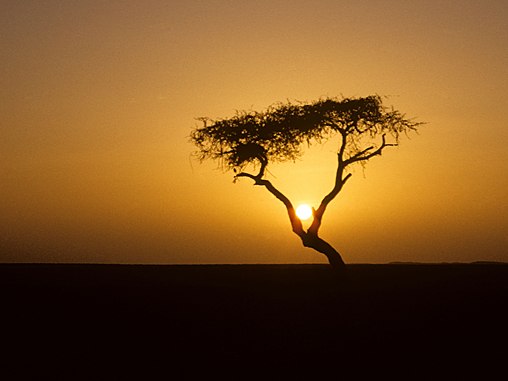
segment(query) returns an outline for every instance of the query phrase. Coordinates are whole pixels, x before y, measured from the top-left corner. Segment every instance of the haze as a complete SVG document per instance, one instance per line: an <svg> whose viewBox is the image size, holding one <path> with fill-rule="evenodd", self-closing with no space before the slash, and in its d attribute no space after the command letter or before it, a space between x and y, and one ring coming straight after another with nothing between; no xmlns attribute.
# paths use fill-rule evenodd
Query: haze
<svg viewBox="0 0 508 381"><path fill-rule="evenodd" d="M201 164L192 160L188 135L198 116L227 117L242 109L261 110L278 101L293 100L311 101L323 96L388 95L386 102L427 124L415 135L358 170L326 214L321 235L339 250L347 263L383 263L393 261L508 261L508 211L505 192L508 187L508 43L508 3L504 1L269 1L77 1L3 1L0 7L0 177L0 262L203 263L325 263L322 257L306 249L292 234L284 208L270 194L245 180L233 185L231 174L224 174L212 163ZM317 204L333 185L336 145L331 141L309 151L300 162L269 167L272 181L296 203Z"/></svg>

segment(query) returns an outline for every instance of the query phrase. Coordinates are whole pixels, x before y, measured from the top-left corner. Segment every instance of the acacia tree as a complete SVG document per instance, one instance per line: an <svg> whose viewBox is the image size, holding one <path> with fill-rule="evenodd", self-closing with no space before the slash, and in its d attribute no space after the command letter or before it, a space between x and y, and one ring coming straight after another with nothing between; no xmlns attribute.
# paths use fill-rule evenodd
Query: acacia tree
<svg viewBox="0 0 508 381"><path fill-rule="evenodd" d="M356 98L326 98L310 103L278 103L261 112L249 111L237 112L235 116L225 119L198 118L204 125L193 129L190 140L199 148L195 153L200 160L211 159L219 161L224 170L234 170L234 180L248 178L254 181L254 185L264 187L285 205L287 210L292 230L301 240L304 246L311 248L325 255L332 267L339 269L345 268L341 255L327 242L319 236L319 231L325 211L330 202L335 198L352 175L349 170L352 165L365 163L373 157L381 155L385 148L398 145L400 135L416 130L420 123L412 121L395 109L384 106L379 95ZM292 202L264 177L269 163L294 160L301 155L302 146L315 144L338 136L337 167L333 189L323 198L318 208L313 210L313 219L308 230L304 229L301 221L297 216Z"/></svg>

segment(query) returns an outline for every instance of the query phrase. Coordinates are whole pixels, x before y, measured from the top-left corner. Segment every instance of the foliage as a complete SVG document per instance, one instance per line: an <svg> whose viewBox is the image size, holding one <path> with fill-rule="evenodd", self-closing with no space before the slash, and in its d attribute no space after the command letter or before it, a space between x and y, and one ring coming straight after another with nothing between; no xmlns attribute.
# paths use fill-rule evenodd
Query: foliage
<svg viewBox="0 0 508 381"><path fill-rule="evenodd" d="M376 147L381 148L386 146L385 135L391 136L397 142L400 135L416 129L419 124L406 119L404 115L392 108L385 107L380 96L376 95L358 98L326 98L310 103L278 103L261 112L251 111L241 111L231 118L214 120L206 117L198 119L203 123L203 127L196 127L191 134L191 140L198 148L195 154L200 160L211 159L220 161L224 169L240 170L250 163L266 165L270 161L280 162L295 159L300 155L302 146L321 142L337 134L341 136L340 152L346 163L363 162L371 157L365 154ZM377 142L373 147L372 143L382 135L382 146Z"/></svg>

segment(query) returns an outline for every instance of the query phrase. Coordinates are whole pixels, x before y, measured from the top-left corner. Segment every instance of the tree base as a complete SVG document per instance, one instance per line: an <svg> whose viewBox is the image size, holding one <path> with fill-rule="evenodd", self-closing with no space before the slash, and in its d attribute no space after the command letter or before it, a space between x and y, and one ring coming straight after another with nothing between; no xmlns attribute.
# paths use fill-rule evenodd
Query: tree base
<svg viewBox="0 0 508 381"><path fill-rule="evenodd" d="M302 238L303 246L311 248L326 256L331 267L335 270L339 272L345 272L346 266L341 256L338 251L334 249L331 245L316 235L307 233L300 237Z"/></svg>

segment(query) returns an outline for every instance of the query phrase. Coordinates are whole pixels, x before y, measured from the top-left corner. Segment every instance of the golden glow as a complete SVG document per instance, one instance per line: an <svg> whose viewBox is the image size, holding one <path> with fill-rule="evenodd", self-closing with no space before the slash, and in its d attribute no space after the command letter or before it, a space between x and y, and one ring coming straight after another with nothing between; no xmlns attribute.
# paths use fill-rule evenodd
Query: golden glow
<svg viewBox="0 0 508 381"><path fill-rule="evenodd" d="M308 220L312 215L313 214L312 209L309 205L305 204L300 204L296 209L296 213L299 219L302 220Z"/></svg>
<svg viewBox="0 0 508 381"><path fill-rule="evenodd" d="M278 101L310 102L328 96L360 97L373 94L388 95L386 104L428 124L415 136L369 161L365 169L353 168L353 176L327 208L321 229L324 239L341 250L346 262L362 263L507 260L508 203L504 202L508 185L508 107L498 107L505 103L508 17L506 1L410 2L401 0L352 2L320 1L326 7L304 0L284 1L235 2L147 1L124 0L119 6L116 2L11 2L0 11L0 50L2 54L0 97L0 262L221 263L321 263L327 259L304 247L291 230L285 207L266 190L246 178L232 184L234 173L217 171L218 162L199 163L189 156L195 148L187 139L197 117L231 118L236 110L262 111ZM335 184L339 136L311 147L295 162L269 163L266 178L297 206L301 201L316 206Z"/></svg>

